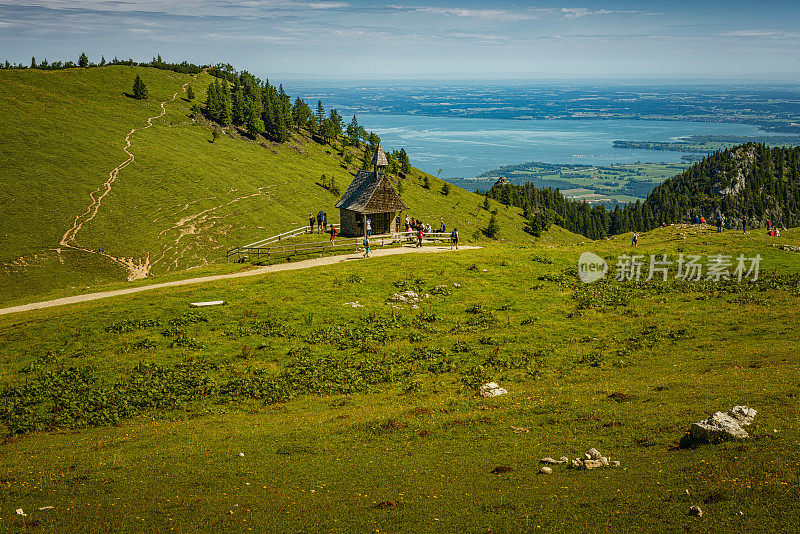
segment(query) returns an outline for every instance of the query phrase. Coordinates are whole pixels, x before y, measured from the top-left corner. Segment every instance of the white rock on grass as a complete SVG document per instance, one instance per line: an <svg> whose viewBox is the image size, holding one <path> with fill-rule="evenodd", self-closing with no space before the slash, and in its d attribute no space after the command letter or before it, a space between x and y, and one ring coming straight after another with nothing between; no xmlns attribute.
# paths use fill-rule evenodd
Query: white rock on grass
<svg viewBox="0 0 800 534"><path fill-rule="evenodd" d="M702 509L698 506L695 505L690 507L689 511L689 515L698 517L702 517L703 513Z"/></svg>
<svg viewBox="0 0 800 534"><path fill-rule="evenodd" d="M599 460L603 465L603 467L609 467L610 464L608 458L603 456L602 455L599 459Z"/></svg>
<svg viewBox="0 0 800 534"><path fill-rule="evenodd" d="M610 466L616 468L620 467L621 463L618 461L612 461L614 460L610 461Z"/></svg>
<svg viewBox="0 0 800 534"><path fill-rule="evenodd" d="M28 514L24 513L23 509L19 508L20 509L16 509L16 514L21 516L26 517L27 515Z"/></svg>
<svg viewBox="0 0 800 534"><path fill-rule="evenodd" d="M559 463L564 464L569 464L569 459L565 456L563 456L559 458Z"/></svg>
<svg viewBox="0 0 800 534"><path fill-rule="evenodd" d="M598 460L602 456L600 452L595 448L590 448L587 452L588 459Z"/></svg>
<svg viewBox="0 0 800 534"><path fill-rule="evenodd" d="M735 406L730 410L728 411L728 415L735 418L739 422L740 426L748 426L753 422L757 412L755 409L749 408L746 406Z"/></svg>
<svg viewBox="0 0 800 534"><path fill-rule="evenodd" d="M479 388L479 393L483 398L494 397L504 395L508 393L506 389L500 388L498 384L494 382L490 382L483 385Z"/></svg>
<svg viewBox="0 0 800 534"><path fill-rule="evenodd" d="M706 420L693 423L690 428L690 436L692 441L699 442L711 442L729 439L746 439L750 435L741 427L750 425L753 421L757 412L753 409L746 406L735 406L726 413L717 412L712 415Z"/></svg>
<svg viewBox="0 0 800 534"><path fill-rule="evenodd" d="M552 474L552 468L551 468L547 466L543 466L539 469L538 473L541 474Z"/></svg>
<svg viewBox="0 0 800 534"><path fill-rule="evenodd" d="M591 469L603 467L603 464L598 460L594 460L588 459L590 460L585 460L583 463L583 467L587 470L591 470Z"/></svg>
<svg viewBox="0 0 800 534"><path fill-rule="evenodd" d="M554 465L559 463L558 461L550 457L545 457L540 460L540 463Z"/></svg>
<svg viewBox="0 0 800 534"><path fill-rule="evenodd" d="M692 424L690 428L690 433L692 440L700 442L711 442L730 439L744 439L749 438L749 434L741 426L738 419L722 412L716 412L707 419Z"/></svg>

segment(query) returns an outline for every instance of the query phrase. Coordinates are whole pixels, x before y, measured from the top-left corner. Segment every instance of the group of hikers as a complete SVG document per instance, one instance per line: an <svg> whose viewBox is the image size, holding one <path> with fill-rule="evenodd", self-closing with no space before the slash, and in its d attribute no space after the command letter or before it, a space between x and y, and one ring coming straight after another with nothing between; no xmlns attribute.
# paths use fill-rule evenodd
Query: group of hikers
<svg viewBox="0 0 800 534"><path fill-rule="evenodd" d="M321 210L315 215L310 214L308 219L309 223L309 233L314 233L314 226L316 221L317 227L317 233L322 233L327 232L327 214Z"/></svg>
<svg viewBox="0 0 800 534"><path fill-rule="evenodd" d="M769 219L766 219L767 236L774 237L780 237L780 231L777 225ZM720 233L725 229L727 219L724 214L721 214L717 217L716 222L717 232ZM706 224L706 218L701 215L696 215L693 220L694 224L701 225ZM638 244L638 239L639 235L635 230L632 234L631 242L631 246L636 247ZM747 219L742 217L742 233L746 233L747 227ZM662 227L667 226L666 223L662 223Z"/></svg>
<svg viewBox="0 0 800 534"><path fill-rule="evenodd" d="M426 233L433 233L432 226L407 215L405 221L406 233L412 236L416 239L416 248L422 247L423 239ZM364 258L369 257L371 248L370 244L371 230L371 222L368 217L365 221L365 235L362 243L364 247ZM459 235L456 227L450 233L450 241L451 249L458 249L459 245ZM446 233L446 226L443 220L440 222L439 233ZM399 214L396 221L399 228ZM334 232L335 228L331 230Z"/></svg>

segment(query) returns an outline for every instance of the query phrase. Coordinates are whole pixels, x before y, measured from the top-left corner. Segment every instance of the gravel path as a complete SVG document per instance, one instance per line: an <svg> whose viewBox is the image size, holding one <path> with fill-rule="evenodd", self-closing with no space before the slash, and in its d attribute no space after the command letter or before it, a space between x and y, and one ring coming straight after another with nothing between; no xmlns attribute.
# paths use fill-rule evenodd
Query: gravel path
<svg viewBox="0 0 800 534"><path fill-rule="evenodd" d="M215 275L160 283L144 286L72 296L0 309L0 315L29 311L44 308L64 305L141 292L160 288L203 283L227 279L261 275L273 272L308 268L339 263L347 261L372 261L378 257L409 253L430 253L451 252L449 246L427 246L420 249L412 246L402 246L404 247L372 250L370 258L363 258L363 253L355 253L317 258L288 263L265 266L229 274ZM461 246L456 252L464 250L474 250L482 247L473 246Z"/></svg>

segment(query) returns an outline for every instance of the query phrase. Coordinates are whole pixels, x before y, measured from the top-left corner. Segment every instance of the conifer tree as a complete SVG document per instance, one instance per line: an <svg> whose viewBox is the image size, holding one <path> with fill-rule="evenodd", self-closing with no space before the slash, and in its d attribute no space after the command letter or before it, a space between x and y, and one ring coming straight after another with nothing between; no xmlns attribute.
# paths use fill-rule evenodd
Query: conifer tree
<svg viewBox="0 0 800 534"><path fill-rule="evenodd" d="M195 94L192 86L191 84L187 86L187 99L191 101L195 99Z"/></svg>
<svg viewBox="0 0 800 534"><path fill-rule="evenodd" d="M37 68L36 58L34 57L31 58L31 63L30 68Z"/></svg>
<svg viewBox="0 0 800 534"><path fill-rule="evenodd" d="M78 66L82 68L85 68L89 66L89 61L87 56L85 52L81 53L79 58L78 61Z"/></svg>
<svg viewBox="0 0 800 534"><path fill-rule="evenodd" d="M139 75L136 75L133 86L132 93L134 98L139 100L148 99L148 92L147 88L145 84L141 79Z"/></svg>
<svg viewBox="0 0 800 534"><path fill-rule="evenodd" d="M494 239L498 238L499 232L499 225L497 222L495 214L492 214L489 221L486 229L484 233L488 237Z"/></svg>
<svg viewBox="0 0 800 534"><path fill-rule="evenodd" d="M360 148L359 130L359 126L355 114L352 120L348 125L346 129L346 132L348 136L353 142L355 144L356 148Z"/></svg>
<svg viewBox="0 0 800 534"><path fill-rule="evenodd" d="M321 126L325 120L325 111L323 106L320 99L319 101L318 99L318 103L316 111L316 117L319 125Z"/></svg>

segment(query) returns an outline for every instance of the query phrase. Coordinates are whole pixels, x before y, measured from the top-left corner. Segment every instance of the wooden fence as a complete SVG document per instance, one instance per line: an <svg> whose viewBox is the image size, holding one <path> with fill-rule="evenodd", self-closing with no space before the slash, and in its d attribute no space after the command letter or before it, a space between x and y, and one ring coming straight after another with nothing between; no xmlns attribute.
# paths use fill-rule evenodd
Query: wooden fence
<svg viewBox="0 0 800 534"><path fill-rule="evenodd" d="M280 260L303 255L342 252L349 250L355 250L363 246L363 237L356 238L336 238L335 240L312 243L301 243L290 245L283 245L267 246L271 243L256 242L252 244L233 248L227 251L226 260L238 262L255 262ZM373 248L416 242L416 232L405 232L370 237L370 243ZM450 241L450 233L427 233L423 238L423 242Z"/></svg>

